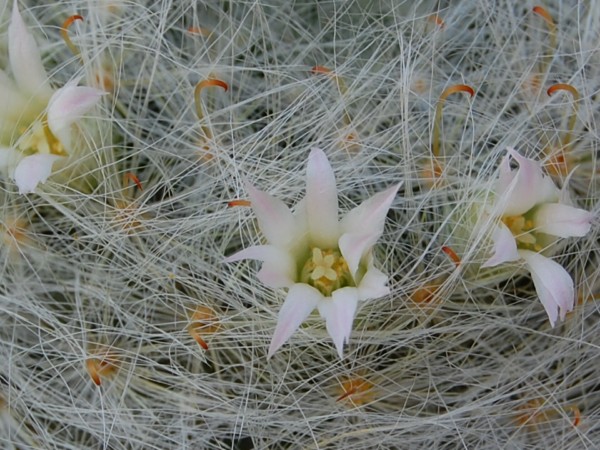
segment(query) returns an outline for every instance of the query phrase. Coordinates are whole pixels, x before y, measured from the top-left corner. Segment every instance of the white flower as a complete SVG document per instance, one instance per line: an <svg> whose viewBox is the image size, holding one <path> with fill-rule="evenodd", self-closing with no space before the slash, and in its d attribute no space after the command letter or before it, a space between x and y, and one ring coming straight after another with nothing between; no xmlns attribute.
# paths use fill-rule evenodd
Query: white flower
<svg viewBox="0 0 600 450"><path fill-rule="evenodd" d="M0 97L3 103L0 109L0 169L4 169L15 181L21 193L33 192L38 184L45 181L50 175L55 162L64 161L73 154L72 137L76 130L75 125L100 99L104 93L98 89L77 86L79 80L72 81L62 88L55 91L50 87L48 77L44 69L38 48L33 37L28 31L20 14L15 0L8 32L8 47L10 67L12 78L0 69Z"/></svg>
<svg viewBox="0 0 600 450"><path fill-rule="evenodd" d="M339 357L343 357L343 344L348 342L356 309L359 301L378 298L388 293L387 276L375 268L371 249L382 234L386 215L399 187L397 185L377 194L349 212L342 220L338 220L338 200L334 173L323 151L314 147L308 158L306 197L297 205L294 213L281 201L247 184L247 190L261 230L269 244L249 247L225 259L230 262L246 259L255 259L264 262L257 278L266 285L275 288L288 288L287 296L279 314L278 321L268 354L269 358L283 345L315 308L326 321L326 327L335 344Z"/></svg>
<svg viewBox="0 0 600 450"><path fill-rule="evenodd" d="M559 238L584 236L589 231L593 215L587 211L568 205L566 195L557 188L551 179L543 174L541 165L537 162L522 156L513 149L509 148L508 153L501 163L499 176L495 190L497 201L492 214L500 220L492 234L494 255L481 266L492 267L505 262L524 260L530 271L538 295L548 315L551 325L554 326L558 317L563 321L567 312L573 309L575 297L573 282L571 277L562 266L540 253ZM518 163L519 168L511 171L510 164L511 156Z"/></svg>

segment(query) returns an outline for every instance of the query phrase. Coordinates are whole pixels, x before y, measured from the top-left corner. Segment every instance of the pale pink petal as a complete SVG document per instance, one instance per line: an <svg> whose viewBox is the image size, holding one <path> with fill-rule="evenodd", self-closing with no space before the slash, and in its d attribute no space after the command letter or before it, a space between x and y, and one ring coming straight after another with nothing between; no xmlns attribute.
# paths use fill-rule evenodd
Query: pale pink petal
<svg viewBox="0 0 600 450"><path fill-rule="evenodd" d="M376 242L380 235L380 233L370 234L346 233L340 237L338 244L341 253L347 263L353 278L356 278L359 265L361 260Z"/></svg>
<svg viewBox="0 0 600 450"><path fill-rule="evenodd" d="M252 259L264 262L261 269L256 276L263 284L273 288L290 287L295 283L296 273L296 263L289 253L277 247L270 245L261 245L259 246L252 246L242 250L226 258L224 262L229 263L239 261L245 259Z"/></svg>
<svg viewBox="0 0 600 450"><path fill-rule="evenodd" d="M323 248L335 248L339 235L337 189L333 171L325 154L321 149L313 148L309 156L307 168L307 176L306 201L308 226L311 240L315 246Z"/></svg>
<svg viewBox="0 0 600 450"><path fill-rule="evenodd" d="M38 47L33 37L29 32L19 12L17 0L14 0L11 22L8 29L9 53L10 64L14 78L19 86L23 91L41 96L47 96L51 95L51 90L48 84L48 78L42 63Z"/></svg>
<svg viewBox="0 0 600 450"><path fill-rule="evenodd" d="M21 160L16 167L14 173L14 179L19 189L20 194L30 193L34 192L38 184L46 181L51 174L53 163L64 157L48 154L35 154L26 157Z"/></svg>
<svg viewBox="0 0 600 450"><path fill-rule="evenodd" d="M358 289L359 299L361 301L379 298L389 294L390 290L387 286L388 276L374 267L372 261L369 261L367 271L361 280Z"/></svg>
<svg viewBox="0 0 600 450"><path fill-rule="evenodd" d="M105 93L102 91L94 88L76 85L78 80L76 80L57 90L50 99L47 113L48 115L48 125L53 134L57 137L66 148L70 148L70 139L71 133L70 126L81 119L90 109L98 103L100 99Z"/></svg>
<svg viewBox="0 0 600 450"><path fill-rule="evenodd" d="M347 213L340 223L341 232L346 233L377 234L379 238L383 231L386 216L400 186L400 184L398 184L376 194L359 205Z"/></svg>
<svg viewBox="0 0 600 450"><path fill-rule="evenodd" d="M295 219L288 207L280 200L264 192L257 189L249 183L245 183L251 202L252 208L258 220L261 231L269 243L279 246L287 246L291 240L296 239L295 232Z"/></svg>
<svg viewBox="0 0 600 450"><path fill-rule="evenodd" d="M520 257L517 251L517 243L511 231L504 223L500 222L495 228L492 234L493 248L494 253L492 257L482 264L481 268L493 267L503 263L518 260Z"/></svg>
<svg viewBox="0 0 600 450"><path fill-rule="evenodd" d="M540 206L536 211L533 219L536 231L563 238L585 236L589 231L591 227L591 222L593 218L593 214L587 211L563 204L555 203L548 203Z"/></svg>
<svg viewBox="0 0 600 450"><path fill-rule="evenodd" d="M562 266L550 259L536 252L520 250L519 254L525 261L530 271L538 296L546 311L553 328L558 317L564 321L567 312L572 311L574 305L575 297L574 287L572 278Z"/></svg>
<svg viewBox="0 0 600 450"><path fill-rule="evenodd" d="M496 193L501 197L498 199L502 215L510 216L523 214L532 209L535 205L551 201L557 201L559 196L559 191L550 178L544 175L540 163L522 156L511 147L508 150L510 156L518 162L519 167L507 186L502 186L509 178L506 174L502 175L506 169L501 169L501 176L498 181L498 186ZM506 166L507 162L505 160L501 167ZM504 189L504 191L499 191L498 189Z"/></svg>
<svg viewBox="0 0 600 450"><path fill-rule="evenodd" d="M344 344L348 342L352 330L352 326L358 302L358 289L350 287L346 287L333 291L332 296L324 299L318 303L319 312L322 318L326 320L326 327L328 332L332 338L340 358L343 358L343 350Z"/></svg>
<svg viewBox="0 0 600 450"><path fill-rule="evenodd" d="M322 294L316 289L306 284L299 283L293 285L290 289L279 313L278 317L278 321L268 352L269 359L291 336L316 307L323 298Z"/></svg>

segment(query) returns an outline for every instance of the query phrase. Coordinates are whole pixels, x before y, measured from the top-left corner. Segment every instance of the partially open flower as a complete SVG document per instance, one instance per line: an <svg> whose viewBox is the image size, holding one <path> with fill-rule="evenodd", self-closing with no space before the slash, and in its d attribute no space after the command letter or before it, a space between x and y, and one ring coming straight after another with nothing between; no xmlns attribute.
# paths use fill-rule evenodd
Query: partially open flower
<svg viewBox="0 0 600 450"><path fill-rule="evenodd" d="M55 163L67 161L75 152L73 135L78 131L75 124L99 101L104 92L97 89L77 85L80 80L75 80L55 91L50 87L48 77L44 69L38 48L33 37L26 28L15 1L13 7L11 22L8 31L8 44L11 78L4 72L0 70L0 96L4 102L0 112L0 169L4 169L15 181L21 194L33 192L40 182L45 182L51 174Z"/></svg>
<svg viewBox="0 0 600 450"><path fill-rule="evenodd" d="M481 267L491 267L507 262L524 260L531 273L535 288L553 327L558 317L563 321L567 312L572 310L575 298L573 282L571 277L562 266L542 254L547 247L559 238L584 236L590 229L593 216L587 211L569 205L565 194L558 189L550 178L544 175L540 163L522 156L513 149L509 148L508 153L501 163L499 177L495 186L496 202L491 214L501 220L496 225L492 235L494 254ZM510 162L511 157L519 164L519 168L511 171Z"/></svg>
<svg viewBox="0 0 600 450"><path fill-rule="evenodd" d="M339 356L343 357L343 346L349 339L355 314L359 301L378 298L387 294L387 276L376 268L371 250L383 231L385 218L398 189L399 184L377 194L349 212L342 220L338 220L338 201L334 173L323 151L314 147L309 156L307 171L307 197L297 205L294 213L281 201L247 184L248 193L262 232L269 244L250 247L231 256L225 260L231 262L247 259L255 259L264 262L257 276L266 286L288 289L287 297L280 311L278 323L267 356L272 356L288 339L316 307L325 320L327 329L335 344Z"/></svg>

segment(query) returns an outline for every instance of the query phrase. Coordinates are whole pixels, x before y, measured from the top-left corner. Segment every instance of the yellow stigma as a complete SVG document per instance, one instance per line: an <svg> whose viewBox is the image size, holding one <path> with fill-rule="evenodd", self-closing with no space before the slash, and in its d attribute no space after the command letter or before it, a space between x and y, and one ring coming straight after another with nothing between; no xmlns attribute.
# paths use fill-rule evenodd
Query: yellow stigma
<svg viewBox="0 0 600 450"><path fill-rule="evenodd" d="M324 250L316 247L311 250L311 256L305 263L302 269L301 276L301 281L310 285L317 289L325 296L330 296L333 291L342 287L354 285L347 263L338 250L326 249Z"/></svg>

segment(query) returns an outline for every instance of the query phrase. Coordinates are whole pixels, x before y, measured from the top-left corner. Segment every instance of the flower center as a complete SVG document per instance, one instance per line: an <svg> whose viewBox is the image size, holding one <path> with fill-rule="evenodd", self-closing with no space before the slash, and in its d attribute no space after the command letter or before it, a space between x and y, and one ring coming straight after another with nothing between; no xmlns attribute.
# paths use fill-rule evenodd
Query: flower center
<svg viewBox="0 0 600 450"><path fill-rule="evenodd" d="M62 144L49 128L45 115L41 120L36 121L28 131L26 136L21 141L19 145L20 149L30 154L49 154L61 156L66 156L67 154Z"/></svg>
<svg viewBox="0 0 600 450"><path fill-rule="evenodd" d="M534 227L533 221L522 215L516 216L506 216L502 218L502 222L508 227L515 238L517 242L517 248L525 250L532 250L538 252L542 250L542 248L538 243L533 231Z"/></svg>
<svg viewBox="0 0 600 450"><path fill-rule="evenodd" d="M322 249L315 247L312 250L311 256L305 263L302 269L301 276L301 281L314 287L320 291L324 296L329 297L333 291L342 287L353 285L353 280L348 267L347 263L338 250L328 249Z"/></svg>

